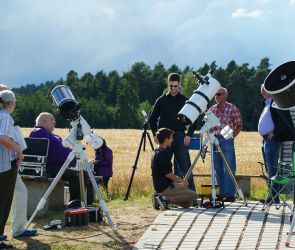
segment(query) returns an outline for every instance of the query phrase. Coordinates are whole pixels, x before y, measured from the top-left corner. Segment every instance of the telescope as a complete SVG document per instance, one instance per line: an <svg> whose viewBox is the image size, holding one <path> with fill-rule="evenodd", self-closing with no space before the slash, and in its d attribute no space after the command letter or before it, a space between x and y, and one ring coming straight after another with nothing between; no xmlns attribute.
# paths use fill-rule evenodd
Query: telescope
<svg viewBox="0 0 295 250"><path fill-rule="evenodd" d="M204 111L208 109L208 105L210 101L221 87L220 83L212 76L212 70L206 76L202 76L198 73L194 72L193 73L196 79L199 84L199 86L193 93L189 100L187 100L185 104L178 114L177 116L179 120L181 120L185 125L189 125L193 124L196 120Z"/></svg>
<svg viewBox="0 0 295 250"><path fill-rule="evenodd" d="M271 71L267 76L264 81L264 87L266 92L270 94L275 104L277 104L273 106L282 109L288 109L295 108L295 61L290 61L280 65L276 68Z"/></svg>
<svg viewBox="0 0 295 250"><path fill-rule="evenodd" d="M76 120L79 116L80 106L81 108L80 103L77 102L71 91L69 87L65 85L61 85L57 86L51 91L50 96L52 100L53 105L58 109L62 117L68 120Z"/></svg>

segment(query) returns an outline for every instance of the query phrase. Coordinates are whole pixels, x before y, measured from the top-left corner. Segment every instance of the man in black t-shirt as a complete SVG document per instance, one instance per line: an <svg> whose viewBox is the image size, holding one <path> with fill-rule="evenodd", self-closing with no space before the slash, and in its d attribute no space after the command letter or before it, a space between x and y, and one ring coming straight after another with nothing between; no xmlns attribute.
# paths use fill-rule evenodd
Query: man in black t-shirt
<svg viewBox="0 0 295 250"><path fill-rule="evenodd" d="M151 163L153 183L156 191L159 195L165 195L168 199L170 203L178 205L187 208L192 205L193 201L197 200L197 194L193 191L187 187L189 182L173 174L172 169L172 165L171 161L172 155L171 151L167 149L172 146L171 145L173 141L173 131L166 128L162 128L157 131L156 135L158 143L159 143L158 148L155 149L153 153Z"/></svg>

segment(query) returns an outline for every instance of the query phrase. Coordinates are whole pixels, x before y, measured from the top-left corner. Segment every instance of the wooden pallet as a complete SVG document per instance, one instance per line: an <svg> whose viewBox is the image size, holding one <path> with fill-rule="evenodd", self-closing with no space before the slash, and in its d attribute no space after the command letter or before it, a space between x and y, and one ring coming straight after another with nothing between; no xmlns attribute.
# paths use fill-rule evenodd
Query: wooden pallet
<svg viewBox="0 0 295 250"><path fill-rule="evenodd" d="M255 202L249 202L247 208L240 202L226 203L225 208L213 209L194 208L188 209L174 209L165 211L159 215L142 236L133 249L181 249L185 250L192 249L221 249L226 250L243 249L247 250L254 249L291 249L284 246L289 228L289 219L290 209L282 207L278 210L272 205L266 212L261 211L262 205ZM295 248L295 234L291 239L290 247Z"/></svg>

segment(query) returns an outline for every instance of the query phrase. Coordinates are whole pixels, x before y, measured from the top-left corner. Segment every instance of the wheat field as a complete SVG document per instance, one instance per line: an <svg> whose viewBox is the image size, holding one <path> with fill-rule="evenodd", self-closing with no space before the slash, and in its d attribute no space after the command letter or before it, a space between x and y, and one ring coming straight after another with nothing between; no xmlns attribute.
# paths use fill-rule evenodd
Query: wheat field
<svg viewBox="0 0 295 250"><path fill-rule="evenodd" d="M117 196L125 195L128 185L134 163L142 134L142 130L126 129L94 129L94 131L106 140L107 144L113 151L113 176L110 181L109 185L112 196L116 197ZM261 148L261 136L256 132L241 132L236 139L235 142L237 165L237 174L251 175L252 174L257 175L261 174L261 169L257 162L262 161ZM131 189L130 197L137 196L147 196L153 190L152 185L150 163L150 159L152 151L148 142L145 151L141 151ZM210 173L210 156L207 154L204 164L200 159L194 169L194 173ZM252 180L251 187L251 193L254 193L265 188L265 182L256 178ZM54 133L59 135L60 137L65 138L70 130L67 129L55 129ZM210 180L207 178L197 178L195 179L198 189L203 182L209 184ZM90 160L94 158L94 151L87 145L85 145L88 159ZM24 128L23 131L25 138L31 132L31 128ZM193 160L197 153L197 151L190 151L191 156L191 160Z"/></svg>

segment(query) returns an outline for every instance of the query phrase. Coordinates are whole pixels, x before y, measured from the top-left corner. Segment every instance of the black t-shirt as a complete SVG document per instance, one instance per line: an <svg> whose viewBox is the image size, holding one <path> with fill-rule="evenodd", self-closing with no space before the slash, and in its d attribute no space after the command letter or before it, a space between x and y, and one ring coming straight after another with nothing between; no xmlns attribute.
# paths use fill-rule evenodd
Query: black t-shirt
<svg viewBox="0 0 295 250"><path fill-rule="evenodd" d="M173 182L173 181L165 176L166 175L170 173L172 173L172 165L171 161L172 155L170 151L166 149L160 148L156 148L153 153L151 162L152 174L154 188L158 193L162 192L170 186Z"/></svg>

